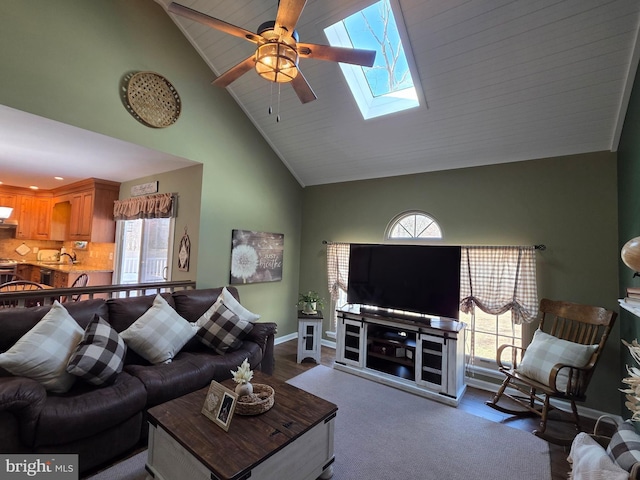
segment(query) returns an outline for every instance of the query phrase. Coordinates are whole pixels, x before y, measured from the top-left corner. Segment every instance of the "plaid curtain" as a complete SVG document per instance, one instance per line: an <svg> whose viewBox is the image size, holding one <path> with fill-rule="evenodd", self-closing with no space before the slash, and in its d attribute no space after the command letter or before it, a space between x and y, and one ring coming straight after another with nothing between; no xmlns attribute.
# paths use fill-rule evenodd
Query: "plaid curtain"
<svg viewBox="0 0 640 480"><path fill-rule="evenodd" d="M498 315L511 310L513 322L517 324L534 322L538 314L538 303L536 277L535 247L515 246L472 246L462 247L461 272L460 310L465 313L473 313L473 308L477 307L486 313Z"/></svg>
<svg viewBox="0 0 640 480"><path fill-rule="evenodd" d="M331 242L327 244L327 266L328 288L330 296L330 308L333 331L336 331L337 321L336 303L338 299L340 289L347 291L348 281L350 244L346 243L335 243Z"/></svg>
<svg viewBox="0 0 640 480"><path fill-rule="evenodd" d="M334 243L332 242L327 244L327 266L328 288L332 301L338 300L338 289L347 290L348 281L349 265L350 243Z"/></svg>

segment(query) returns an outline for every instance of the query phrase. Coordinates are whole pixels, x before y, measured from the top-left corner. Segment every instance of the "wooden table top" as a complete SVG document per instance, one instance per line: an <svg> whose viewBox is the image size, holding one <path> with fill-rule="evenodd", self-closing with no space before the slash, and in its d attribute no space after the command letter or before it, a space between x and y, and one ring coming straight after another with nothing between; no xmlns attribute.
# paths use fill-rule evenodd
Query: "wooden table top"
<svg viewBox="0 0 640 480"><path fill-rule="evenodd" d="M254 416L233 415L228 432L225 431L201 413L208 387L149 409L149 420L153 425L160 426L218 477L224 479L239 478L258 464L337 411L337 405L255 370L252 383L270 385L275 391L275 405L267 412ZM221 383L228 388L233 389L235 384L230 379Z"/></svg>

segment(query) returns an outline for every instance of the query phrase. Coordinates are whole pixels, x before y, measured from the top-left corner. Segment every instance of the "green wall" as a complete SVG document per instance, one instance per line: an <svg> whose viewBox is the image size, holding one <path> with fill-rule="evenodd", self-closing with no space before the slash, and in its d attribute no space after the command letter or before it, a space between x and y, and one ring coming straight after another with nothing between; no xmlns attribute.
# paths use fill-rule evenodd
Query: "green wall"
<svg viewBox="0 0 640 480"><path fill-rule="evenodd" d="M282 282L247 285L239 288L243 304L262 315L263 320L278 322L280 334L295 332L298 283L300 212L302 189L227 92L209 85L214 76L161 7L152 0L3 0L0 4L0 86L0 103L18 109L195 161L203 165L202 175L197 282L200 287L225 285L229 280L231 231L235 228L285 234L285 250ZM163 75L175 86L181 97L182 113L176 124L164 129L147 128L128 114L120 99L120 82L127 72L152 70Z"/></svg>
<svg viewBox="0 0 640 480"><path fill-rule="evenodd" d="M415 209L427 211L442 227L445 244L478 245L521 245L546 244L547 250L537 253L539 297L594 304L617 310L618 241L617 232L616 154L605 152L548 159L321 186L306 187L304 196L300 286L302 290L313 289L327 293L325 250L321 240L382 243L385 229L393 217L404 211ZM618 414L620 409L616 393L619 383L619 335L616 327L589 391L587 407Z"/></svg>
<svg viewBox="0 0 640 480"><path fill-rule="evenodd" d="M640 182L640 76L636 75L635 82L625 120L618 152L618 179L619 227L619 249L631 238L640 236ZM621 308L619 321L621 338L629 342L635 339L640 339L640 318ZM620 297L624 296L625 289L629 286L640 286L640 277L633 277L633 272L620 260L619 280L620 288ZM636 366L626 347L621 346L621 378L627 376L625 365ZM626 419L632 414L624 406L624 398L621 394L620 400L623 413Z"/></svg>

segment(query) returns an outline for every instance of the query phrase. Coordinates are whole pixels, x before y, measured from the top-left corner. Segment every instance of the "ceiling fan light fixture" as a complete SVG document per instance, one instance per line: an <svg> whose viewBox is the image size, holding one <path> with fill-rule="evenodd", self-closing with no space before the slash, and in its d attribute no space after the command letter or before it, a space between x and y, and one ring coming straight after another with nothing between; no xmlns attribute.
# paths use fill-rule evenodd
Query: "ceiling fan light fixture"
<svg viewBox="0 0 640 480"><path fill-rule="evenodd" d="M259 75L267 80L278 83L284 83L292 81L298 75L298 54L295 48L281 41L270 41L260 44L256 51L256 58L255 69Z"/></svg>

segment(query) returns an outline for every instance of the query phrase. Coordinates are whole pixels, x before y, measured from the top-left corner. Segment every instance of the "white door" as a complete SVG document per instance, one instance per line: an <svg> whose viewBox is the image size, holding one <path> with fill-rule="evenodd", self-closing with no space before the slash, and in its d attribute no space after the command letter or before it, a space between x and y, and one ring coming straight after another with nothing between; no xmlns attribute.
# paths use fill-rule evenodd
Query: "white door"
<svg viewBox="0 0 640 480"><path fill-rule="evenodd" d="M151 283L168 281L171 277L171 266L173 227L173 218L168 218L123 220L117 222L117 242L116 283L123 284Z"/></svg>

